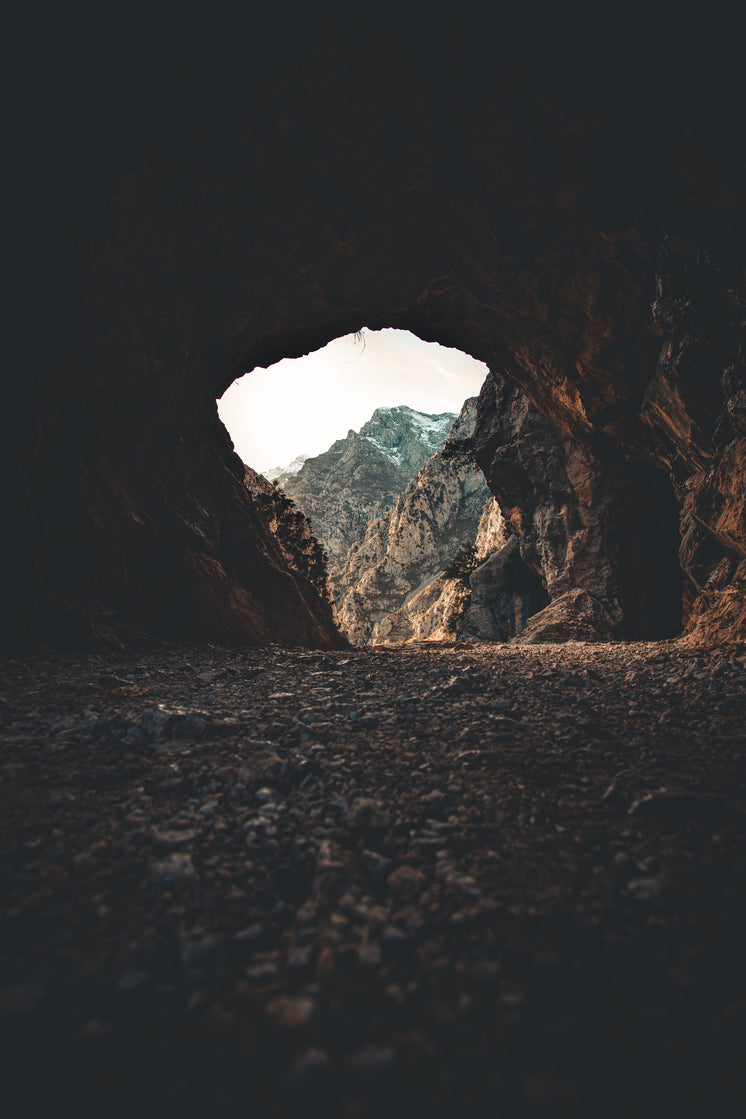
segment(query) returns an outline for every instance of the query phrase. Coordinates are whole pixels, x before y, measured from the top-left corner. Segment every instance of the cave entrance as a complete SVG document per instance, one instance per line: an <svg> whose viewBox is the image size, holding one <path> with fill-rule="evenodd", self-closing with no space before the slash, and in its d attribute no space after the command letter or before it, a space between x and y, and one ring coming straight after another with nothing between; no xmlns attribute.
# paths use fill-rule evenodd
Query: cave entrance
<svg viewBox="0 0 746 1119"><path fill-rule="evenodd" d="M218 403L219 413L247 467L247 479L256 499L287 538L290 528L299 546L298 511L304 515L321 544L340 624L355 643L461 636L467 629L471 594L470 575L508 536L470 445L476 424L476 402L488 367L461 351L425 342L406 330L363 330L337 339L304 358L286 359L267 369L256 369L233 384ZM457 563L450 578L442 573L462 554L469 556L469 568ZM493 638L512 636L514 629L483 634Z"/></svg>
<svg viewBox="0 0 746 1119"><path fill-rule="evenodd" d="M423 341L406 330L359 330L310 354L251 371L232 384L218 403L218 411L246 468L245 482L263 519L279 541L291 569L334 603L341 628L356 645L440 639L509 640L527 629L526 640L654 639L676 636L681 629L682 581L678 563L678 508L668 479L642 464L606 463L566 436L525 398L516 385L493 373L466 353ZM491 421L477 423L476 397L482 388Z"/></svg>

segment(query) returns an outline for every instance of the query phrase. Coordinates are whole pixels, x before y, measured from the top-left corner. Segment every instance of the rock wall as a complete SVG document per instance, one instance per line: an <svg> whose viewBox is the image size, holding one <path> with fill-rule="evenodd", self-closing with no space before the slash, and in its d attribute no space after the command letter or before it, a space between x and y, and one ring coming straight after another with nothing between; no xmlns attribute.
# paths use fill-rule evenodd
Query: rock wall
<svg viewBox="0 0 746 1119"><path fill-rule="evenodd" d="M325 609L327 622L330 627L338 627L337 615L328 578L327 564L323 548L315 537L309 520L281 490L251 468L245 467L244 484L251 495L263 522L274 535L282 550L285 561L293 574L312 587Z"/></svg>
<svg viewBox="0 0 746 1119"><path fill-rule="evenodd" d="M485 559L471 574L469 580L469 599L458 629L459 637L506 642L525 631L530 618L548 604L549 599L541 580L521 559L519 538L512 536L505 544Z"/></svg>
<svg viewBox="0 0 746 1119"><path fill-rule="evenodd" d="M460 347L519 385L539 410L577 443L576 470L629 466L632 491L661 466L681 505L681 563L687 575L684 628L710 642L743 638L746 545L744 509L744 166L734 108L742 104L740 42L713 13L621 15L610 35L600 9L578 15L558 5L490 5L475 21L382 6L338 15L313 6L290 22L282 8L253 18L251 27L149 21L147 33L133 20L90 49L90 29L74 11L14 31L10 87L27 90L12 118L7 148L13 220L5 261L11 285L0 469L4 491L5 567L0 600L3 634L30 643L145 631L181 636L322 643L335 640L256 515L215 414L214 400L244 370L304 353L359 327L407 327L426 339ZM644 629L641 603L628 614ZM633 586L619 592L619 603L634 599ZM647 577L643 550L636 582Z"/></svg>
<svg viewBox="0 0 746 1119"><path fill-rule="evenodd" d="M489 494L483 476L463 447L470 446L476 420L476 397L466 401L441 452L432 456L397 499L395 508L370 524L362 541L351 548L335 590L342 628L355 644L365 644L372 636L383 637L379 624L435 579L463 544L471 543L476 533L482 511Z"/></svg>
<svg viewBox="0 0 746 1119"><path fill-rule="evenodd" d="M452 413L426 415L406 406L378 408L358 432L350 430L345 438L337 441L322 455L307 458L295 474L282 476L281 487L311 522L315 533L327 551L332 586L339 599L338 585L350 549L363 538L369 523L393 507L399 495L429 458L442 448L455 417Z"/></svg>
<svg viewBox="0 0 746 1119"><path fill-rule="evenodd" d="M493 371L487 378L480 397L474 452L509 525L519 538L521 559L540 579L553 603L552 640L558 640L558 616L564 617L564 639L652 638L676 635L681 629L682 583L678 567L679 509L673 493L661 470L608 453L603 458L575 440L542 415L517 386ZM540 635L540 620L534 619L532 633ZM555 602L567 599L564 608ZM574 592L584 590L582 599Z"/></svg>

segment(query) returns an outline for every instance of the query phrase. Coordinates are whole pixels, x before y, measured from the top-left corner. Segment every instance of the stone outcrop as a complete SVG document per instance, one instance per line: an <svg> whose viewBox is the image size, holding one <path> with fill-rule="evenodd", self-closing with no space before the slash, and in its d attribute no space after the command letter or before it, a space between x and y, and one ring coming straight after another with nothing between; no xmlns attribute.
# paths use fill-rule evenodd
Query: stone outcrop
<svg viewBox="0 0 746 1119"><path fill-rule="evenodd" d="M345 632L355 644L363 644L372 637L377 640L385 635L378 625L434 580L463 545L473 542L484 505L489 495L483 476L466 448L470 447L476 419L476 397L466 401L441 452L432 456L398 498L393 509L370 524L362 541L351 548L336 588L340 622Z"/></svg>
<svg viewBox="0 0 746 1119"><path fill-rule="evenodd" d="M629 493L642 493L640 511L655 525L664 489L676 493L681 515L681 560L663 556L657 585L685 570L684 628L710 642L743 638L746 541L744 462L744 171L733 109L742 103L740 44L709 11L692 23L656 9L617 23L612 37L565 7L495 5L475 20L420 19L401 5L384 20L378 7L352 10L343 18L312 6L292 20L278 7L246 29L222 26L214 54L205 20L190 38L187 20L142 29L134 20L93 51L73 18L29 28L36 77L8 143L13 221L5 258L12 289L7 313L16 333L5 353L0 474L4 490L5 573L0 585L3 634L14 642L73 642L143 632L197 638L322 643L334 640L256 514L218 420L214 400L245 370L301 355L361 326L410 328L423 338L464 349L521 387L539 411L575 442L573 502L586 484L594 502L602 485L591 476L599 466ZM650 572L643 533L633 532L613 626L631 632L661 630L638 594ZM10 62L12 87L28 88L29 60L20 49ZM647 500L647 481L656 478L661 500Z"/></svg>
<svg viewBox="0 0 746 1119"><path fill-rule="evenodd" d="M313 533L310 521L281 490L278 485L273 485L266 477L245 466L244 484L251 495L263 522L277 540L290 570L311 586L326 609L327 621L332 627L337 625L336 611L329 584L326 561L323 549Z"/></svg>
<svg viewBox="0 0 746 1119"><path fill-rule="evenodd" d="M510 527L519 538L520 558L539 578L552 601L564 599L565 610L552 609L554 641L559 639L561 617L564 639L646 638L672 636L681 630L682 590L677 567L679 509L662 471L606 454L603 458L568 435L538 411L518 387L493 371L482 388L474 450ZM523 621L535 611L523 609ZM531 632L539 632L540 622L535 621Z"/></svg>
<svg viewBox="0 0 746 1119"><path fill-rule="evenodd" d="M293 459L287 466L272 468L264 471L262 476L271 482L276 483L281 490L287 481L298 473L302 467L304 462L311 456L304 454L300 454Z"/></svg>
<svg viewBox="0 0 746 1119"><path fill-rule="evenodd" d="M429 415L404 406L378 408L358 432L350 430L346 438L337 441L322 455L307 458L296 473L282 475L277 479L284 491L312 523L314 532L328 552L331 580L339 598L338 583L350 549L362 539L370 522L393 507L399 495L417 472L434 453L441 450L455 418L452 413Z"/></svg>
<svg viewBox="0 0 746 1119"><path fill-rule="evenodd" d="M548 604L548 597L541 580L521 559L519 539L513 535L506 543L487 558L469 576L470 595L459 629L459 636L484 640L507 641L524 631L530 618Z"/></svg>
<svg viewBox="0 0 746 1119"><path fill-rule="evenodd" d="M500 549L513 536L493 497L484 506L477 527L476 536L448 566L423 589L409 598L403 606L378 621L372 631L372 643L402 643L426 640L453 640L462 637L464 620L471 606L470 573L473 567L479 568L489 556ZM476 619L469 636L475 637L482 636Z"/></svg>

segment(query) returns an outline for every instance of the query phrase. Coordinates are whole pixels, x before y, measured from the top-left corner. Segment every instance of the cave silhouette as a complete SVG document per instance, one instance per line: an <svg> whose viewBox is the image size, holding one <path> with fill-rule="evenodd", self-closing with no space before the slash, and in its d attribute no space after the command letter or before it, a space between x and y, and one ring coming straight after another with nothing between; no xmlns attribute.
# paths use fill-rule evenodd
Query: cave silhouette
<svg viewBox="0 0 746 1119"><path fill-rule="evenodd" d="M17 5L6 14L7 317L0 414L2 746L0 996L7 1114L191 1119L455 1119L623 1119L744 1114L744 650L746 638L746 370L744 366L746 195L742 116L743 52L737 6L626 5L534 3L329 5L243 4L241 17L213 6L162 14L157 6ZM490 368L477 406L474 457L519 537L520 567L500 552L504 594L526 628L511 641L350 649L319 589L317 555L294 567L221 422L215 402L243 371L305 354L363 326L399 328L470 354Z"/></svg>
<svg viewBox="0 0 746 1119"><path fill-rule="evenodd" d="M133 25L104 50L91 51L75 20L38 43L39 82L17 122L24 156L16 165L16 224L12 250L17 348L8 355L3 460L9 540L2 590L2 633L9 644L74 643L143 632L256 643L275 639L326 646L338 643L311 590L289 574L242 486L241 470L218 423L214 402L242 371L308 352L360 327L394 326L470 353L521 388L543 414L615 471L661 470L672 481L650 483L640 518L661 542L642 562L628 552L629 594L649 580L656 585L653 632L674 629L671 484L680 507L686 630L733 635L743 629L743 365L737 330L743 218L743 173L723 106L732 105L737 67L703 65L692 78L683 46L702 47L701 28L650 18L642 39L631 21L618 28L614 54L602 49L598 21L566 24L550 9L539 19L495 5L474 24L427 21L383 7L374 13L307 13L287 27L279 13L265 15L247 41L154 23L146 37Z"/></svg>

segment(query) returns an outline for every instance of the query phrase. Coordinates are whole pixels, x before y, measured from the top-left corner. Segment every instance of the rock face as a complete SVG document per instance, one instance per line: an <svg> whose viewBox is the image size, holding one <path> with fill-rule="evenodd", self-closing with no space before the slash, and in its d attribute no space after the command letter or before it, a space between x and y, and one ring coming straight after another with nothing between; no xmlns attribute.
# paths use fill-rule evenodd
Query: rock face
<svg viewBox="0 0 746 1119"><path fill-rule="evenodd" d="M337 584L336 591L340 622L346 634L356 645L383 638L387 630L378 630L379 623L435 579L460 548L474 539L484 505L489 496L483 475L464 448L470 446L476 420L476 397L465 402L442 450L431 457L397 499L394 508L370 524L362 541L351 548Z"/></svg>
<svg viewBox="0 0 746 1119"><path fill-rule="evenodd" d="M524 631L530 618L548 604L548 596L540 578L522 561L519 540L513 535L503 546L492 554L472 572L469 578L470 596L459 630L459 636L484 640L507 641Z"/></svg>
<svg viewBox="0 0 746 1119"><path fill-rule="evenodd" d="M266 478L246 466L244 483L255 503L262 520L278 541L288 566L294 575L310 585L326 608L326 622L331 627L337 627L336 611L329 584L327 568L323 550L313 533L309 520L295 507L293 502Z"/></svg>
<svg viewBox="0 0 746 1119"><path fill-rule="evenodd" d="M276 482L282 490L285 482L300 471L304 462L311 456L304 454L299 454L291 463L284 467L277 467L264 471L262 476L271 482Z"/></svg>
<svg viewBox="0 0 746 1119"><path fill-rule="evenodd" d="M552 608L552 639L654 638L675 635L681 627L682 589L677 567L679 509L661 471L607 455L602 459L545 418L515 385L493 371L483 386L474 450L510 527L519 538L520 558L540 579L553 603L569 595L564 608ZM541 634L541 623L535 618L531 632ZM490 569L500 566L496 557Z"/></svg>
<svg viewBox="0 0 746 1119"><path fill-rule="evenodd" d="M146 36L134 21L95 51L74 18L27 29L37 78L10 137L13 229L6 253L15 336L5 356L0 474L4 491L5 577L0 581L2 632L14 642L72 641L136 632L249 641L334 641L254 510L213 403L244 370L305 353L360 327L406 327L428 340L462 348L522 388L539 411L575 442L566 509L586 490L597 501L597 468L643 499L640 513L655 525L664 500L647 500L648 480L676 495L681 515L681 560L661 559L669 575L685 570L684 630L709 641L737 640L746 630L745 378L741 326L744 315L744 170L733 108L742 104L740 42L715 15L670 19L663 6L617 23L612 42L596 21L556 6L494 5L474 20L422 19L401 4L387 21L365 6L340 17L313 6L290 22L282 7L210 44L210 22L159 26L155 15ZM650 554L635 529L610 624L623 633L661 628L645 613ZM10 82L27 89L28 57L15 51ZM484 403L480 428L492 426ZM621 517L625 502L605 506ZM625 524L613 530L624 546Z"/></svg>
<svg viewBox="0 0 746 1119"><path fill-rule="evenodd" d="M430 457L442 448L455 417L452 413L428 415L405 406L379 408L358 432L350 430L346 438L337 441L321 455L306 459L297 473L278 478L281 487L313 524L314 531L328 552L332 585L336 588L350 548L364 537L369 522L392 508L401 492Z"/></svg>

